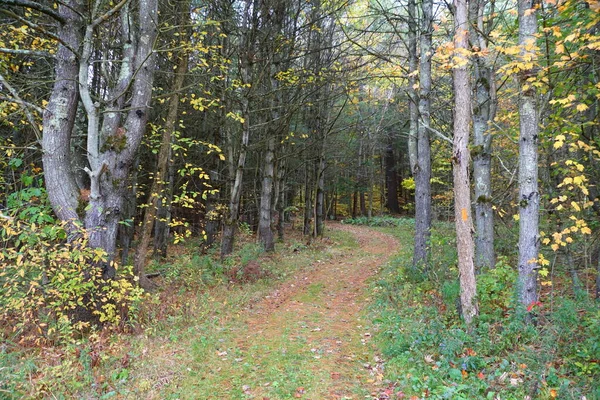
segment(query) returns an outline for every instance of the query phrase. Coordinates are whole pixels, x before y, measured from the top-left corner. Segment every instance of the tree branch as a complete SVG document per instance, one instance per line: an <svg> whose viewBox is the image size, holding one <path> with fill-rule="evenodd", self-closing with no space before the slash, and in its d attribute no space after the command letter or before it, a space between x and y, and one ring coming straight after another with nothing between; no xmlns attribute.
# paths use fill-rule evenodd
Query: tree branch
<svg viewBox="0 0 600 400"><path fill-rule="evenodd" d="M451 144L453 144L453 143L452 139L449 138L437 130L429 126L426 126L426 128L440 138L446 141Z"/></svg>
<svg viewBox="0 0 600 400"><path fill-rule="evenodd" d="M60 14L53 9L44 5L38 3L34 1L28 0L3 0L3 3L7 5L18 6L29 8L39 11L46 15L50 16L62 24L64 24L66 21Z"/></svg>
<svg viewBox="0 0 600 400"><path fill-rule="evenodd" d="M48 58L55 58L55 55L49 53L44 51L39 51L24 49L16 49L0 48L0 53L19 55L34 56Z"/></svg>
<svg viewBox="0 0 600 400"><path fill-rule="evenodd" d="M33 129L37 139L41 141L41 133L37 125L35 120L28 107L29 103L22 100L19 95L17 91L6 81L4 77L0 73L0 82L11 94L15 98L11 101L21 105L24 112L28 121Z"/></svg>
<svg viewBox="0 0 600 400"><path fill-rule="evenodd" d="M35 30L40 32L45 35L55 40L60 43L78 57L79 57L79 54L76 49L75 49L67 43L62 40L55 34L47 30L39 25L25 19L21 17L13 12L9 10L4 9L0 9L0 14L4 14L22 23Z"/></svg>

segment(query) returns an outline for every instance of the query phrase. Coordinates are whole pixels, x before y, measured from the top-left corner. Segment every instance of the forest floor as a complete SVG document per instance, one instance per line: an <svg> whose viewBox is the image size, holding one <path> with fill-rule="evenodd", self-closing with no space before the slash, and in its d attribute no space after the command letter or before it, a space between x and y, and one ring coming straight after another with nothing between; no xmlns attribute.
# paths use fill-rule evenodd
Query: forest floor
<svg viewBox="0 0 600 400"><path fill-rule="evenodd" d="M366 227L344 225L336 223L327 226L350 242L341 247L329 243L328 250L336 247L326 260L315 259L309 266L301 267L287 279L271 287L261 299L248 304L233 317L216 318L213 326L207 328L205 323L187 330L199 332L182 340L168 343L155 347L145 357L148 361L163 358L163 385L157 385L156 375L152 387L144 396L157 398L234 399L238 398L275 399L295 398L312 399L349 399L380 398L379 394L384 391L382 363L370 341L372 333L365 311L370 296L368 282L398 249L399 243L394 237ZM186 372L184 376L168 373L184 368ZM169 358L168 353L182 355Z"/></svg>

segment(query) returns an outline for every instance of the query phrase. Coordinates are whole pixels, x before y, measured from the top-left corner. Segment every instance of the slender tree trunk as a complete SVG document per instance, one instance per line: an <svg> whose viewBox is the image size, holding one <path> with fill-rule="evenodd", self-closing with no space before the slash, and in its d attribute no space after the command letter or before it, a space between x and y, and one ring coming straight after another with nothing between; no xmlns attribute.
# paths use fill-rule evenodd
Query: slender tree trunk
<svg viewBox="0 0 600 400"><path fill-rule="evenodd" d="M243 172L245 164L250 132L248 102L246 98L242 102L244 119L241 146L238 157L237 167L235 170L235 178L231 190L228 214L224 222L224 227L222 236L221 251L221 259L232 253L234 241L235 233L239 217L240 205L242 186Z"/></svg>
<svg viewBox="0 0 600 400"><path fill-rule="evenodd" d="M484 34L484 14L485 0L473 0L469 3L471 24L471 39L479 52L474 54L474 83L473 120L474 142L472 153L475 202L475 224L476 228L475 241L475 264L477 269L486 268L493 268L495 264L494 239L494 221L491 178L492 156L491 152L492 136L490 132L489 125L495 117L496 103L495 76L492 68L487 65L484 54L487 47L487 39Z"/></svg>
<svg viewBox="0 0 600 400"><path fill-rule="evenodd" d="M274 166L274 159L275 137L273 132L267 140L267 147L264 160L264 168L261 193L259 223L258 232L259 240L266 252L274 251L274 237L271 225L271 210L273 194Z"/></svg>
<svg viewBox="0 0 600 400"><path fill-rule="evenodd" d="M416 0L408 0L408 43L409 69L408 92L409 114L409 125L408 148L410 171L414 176L418 162L418 123L419 119L417 81L416 75L418 72L417 40L416 36L417 28Z"/></svg>
<svg viewBox="0 0 600 400"><path fill-rule="evenodd" d="M325 146L326 136L324 134L322 146L317 163L317 169L315 201L315 237L319 237L323 235L324 220L325 212L325 201L324 197L325 183L325 171L326 167L325 156Z"/></svg>
<svg viewBox="0 0 600 400"><path fill-rule="evenodd" d="M304 198L304 202L305 206L304 210L303 229L303 235L311 235L311 221L313 212L312 201L312 194L310 178L311 175L310 170L309 163L306 163L305 170L305 177Z"/></svg>
<svg viewBox="0 0 600 400"><path fill-rule="evenodd" d="M423 270L427 269L429 249L429 244L431 225L431 152L429 135L430 117L431 67L432 50L432 40L433 0L422 0L422 6L423 22L422 20L419 78L420 91L419 96L419 107L420 121L418 129L418 154L417 165L414 171L415 179L415 239L413 263L413 268Z"/></svg>
<svg viewBox="0 0 600 400"><path fill-rule="evenodd" d="M536 74L533 70L525 70L520 73L519 115L520 121L519 158L519 195L518 202L520 211L519 228L519 255L518 268L519 276L518 285L520 302L526 307L531 307L537 300L537 263L539 247L539 208L538 175L538 143L539 121L535 87L526 80ZM518 4L519 26L519 44L521 48L521 56L533 63L536 58L536 47L537 19L536 6L532 0L519 0ZM531 323L531 312L526 318Z"/></svg>
<svg viewBox="0 0 600 400"><path fill-rule="evenodd" d="M239 217L241 196L242 192L243 171L246 163L246 157L250 134L250 110L249 99L252 88L250 86L240 97L242 119L243 117L241 142L236 167L233 161L234 152L232 139L228 140L228 153L230 161L230 179L233 178L230 195L229 207L227 215L224 221L220 255L222 259L232 253L235 235ZM243 83L250 84L252 73L251 71L252 45L250 36L254 17L252 14L257 13L255 1L249 0L244 4L244 20L242 24L244 29L244 41L241 45L240 52L240 73Z"/></svg>
<svg viewBox="0 0 600 400"><path fill-rule="evenodd" d="M167 258L169 239L171 226L172 210L173 195L175 175L175 166L172 157L172 147L171 147L168 164L169 163L167 182L166 187L163 188L162 199L158 203L154 231L153 256L156 258Z"/></svg>
<svg viewBox="0 0 600 400"><path fill-rule="evenodd" d="M386 201L387 209L392 213L399 214L400 210L398 200L398 179L396 171L397 167L394 152L393 145L389 143L386 147L385 154L385 170L386 194L387 194ZM390 138L390 142L394 140Z"/></svg>
<svg viewBox="0 0 600 400"><path fill-rule="evenodd" d="M182 54L178 63L173 84L172 95L169 100L169 107L167 117L164 128L158 158L157 169L151 186L150 195L148 206L145 210L141 229L140 238L136 249L136 253L134 265L134 272L139 279L139 283L142 288L151 289L154 285L145 275L145 268L146 258L150 244L154 223L157 213L158 203L162 195L164 185L164 181L168 174L169 160L171 153L171 145L176 123L178 118L179 92L183 85L188 66L188 58L187 54Z"/></svg>
<svg viewBox="0 0 600 400"><path fill-rule="evenodd" d="M463 317L467 325L471 324L472 320L478 313L476 299L476 286L474 264L474 244L472 234L471 204L469 170L470 155L468 147L469 141L471 98L468 69L469 65L469 58L465 54L468 50L468 19L467 0L455 0L455 29L454 44L455 50L453 72L453 78L455 96L454 115L453 162L455 221L456 229L461 306Z"/></svg>

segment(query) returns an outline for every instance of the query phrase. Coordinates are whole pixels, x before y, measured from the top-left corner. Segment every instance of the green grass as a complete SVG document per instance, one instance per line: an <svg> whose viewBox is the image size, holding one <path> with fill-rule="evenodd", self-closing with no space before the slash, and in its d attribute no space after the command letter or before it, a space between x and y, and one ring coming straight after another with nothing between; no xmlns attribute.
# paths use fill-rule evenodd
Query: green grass
<svg viewBox="0 0 600 400"><path fill-rule="evenodd" d="M453 225L437 222L432 233L432 257L430 270L425 274L415 275L411 268L413 235L411 225L399 223L397 228L378 228L397 237L403 245L397 256L382 272L373 289L377 294L372 310L372 317L378 326L377 342L386 362L386 377L394 383L396 392L411 396L425 397L433 399L522 399L529 395L532 399L549 399L555 397L561 399L600 399L600 322L600 313L596 302L582 295L576 300L567 294L553 299L553 309L543 308L536 326L522 324L522 311L516 302L514 282L517 275L510 258L500 257L496 269L478 274L479 303L481 314L470 333L460 320L457 307L459 293Z"/></svg>

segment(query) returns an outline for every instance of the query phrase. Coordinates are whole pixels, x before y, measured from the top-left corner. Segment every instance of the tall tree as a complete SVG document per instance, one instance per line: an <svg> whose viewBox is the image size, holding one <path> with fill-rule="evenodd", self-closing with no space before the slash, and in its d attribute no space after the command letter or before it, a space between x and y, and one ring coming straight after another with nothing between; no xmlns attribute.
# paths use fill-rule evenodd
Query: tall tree
<svg viewBox="0 0 600 400"><path fill-rule="evenodd" d="M469 4L470 38L474 61L473 66L473 132L474 136L472 156L473 160L473 173L475 204L475 264L478 269L485 268L493 268L495 264L494 239L494 214L492 200L492 137L490 126L495 116L496 104L496 90L494 70L490 64L488 48L489 34L493 26L494 10L494 1L490 2L490 8L486 21L484 21L487 0L471 0Z"/></svg>
<svg viewBox="0 0 600 400"><path fill-rule="evenodd" d="M70 165L70 140L79 97L87 118L87 165L85 169L90 179L89 200L82 219L89 238L89 246L102 249L108 254L108 261L103 265L105 277L112 277L115 271L111 261L115 255L118 224L122 217L123 201L130 172L146 127L154 73L153 47L157 34L157 0L122 1L115 4L99 0L90 5L83 1L72 1L60 4L57 18L62 19L57 35L59 44L55 67L56 80L44 118L43 161L47 190L52 207L59 218L71 224L81 219L77 213L79 192L75 178L76 173ZM115 31L119 34L109 50L99 38L109 31Z"/></svg>
<svg viewBox="0 0 600 400"><path fill-rule="evenodd" d="M417 163L414 169L415 183L415 238L413 262L413 268L426 269L428 261L429 243L431 228L431 162L430 125L430 99L432 79L431 60L433 53L432 41L433 25L433 0L423 0L421 5L422 15L420 38L419 83L419 118L417 148Z"/></svg>
<svg viewBox="0 0 600 400"><path fill-rule="evenodd" d="M518 5L520 60L519 89L519 127L520 131L519 142L519 238L518 281L519 299L524 306L529 307L537 301L537 275L539 243L539 207L540 197L538 189L538 144L539 120L535 86L532 81L535 77L534 63L536 59L537 9L537 2L533 0L519 0ZM531 322L531 314L526 318Z"/></svg>
<svg viewBox="0 0 600 400"><path fill-rule="evenodd" d="M478 314L476 299L476 286L474 266L474 246L472 234L473 229L471 213L471 198L469 173L470 153L468 148L469 140L471 109L471 91L469 79L468 18L467 0L454 0L455 17L453 81L455 98L454 111L453 164L455 223L456 229L461 308L465 322L470 325L474 316Z"/></svg>

